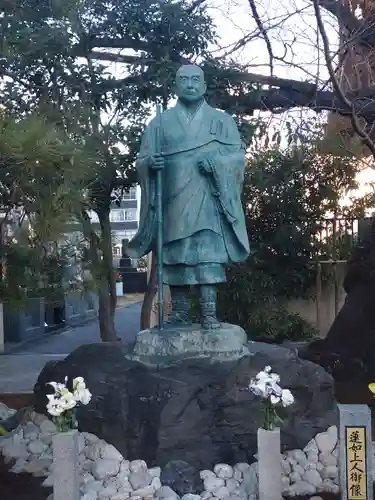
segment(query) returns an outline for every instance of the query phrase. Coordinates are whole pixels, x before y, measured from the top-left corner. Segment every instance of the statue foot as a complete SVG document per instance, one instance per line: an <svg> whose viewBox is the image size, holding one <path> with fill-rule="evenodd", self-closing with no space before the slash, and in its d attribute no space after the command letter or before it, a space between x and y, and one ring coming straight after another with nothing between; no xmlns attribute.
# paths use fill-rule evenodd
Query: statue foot
<svg viewBox="0 0 375 500"><path fill-rule="evenodd" d="M217 329L221 328L221 324L219 321L216 317L217 316L204 316L201 321L201 325L203 329L210 330Z"/></svg>

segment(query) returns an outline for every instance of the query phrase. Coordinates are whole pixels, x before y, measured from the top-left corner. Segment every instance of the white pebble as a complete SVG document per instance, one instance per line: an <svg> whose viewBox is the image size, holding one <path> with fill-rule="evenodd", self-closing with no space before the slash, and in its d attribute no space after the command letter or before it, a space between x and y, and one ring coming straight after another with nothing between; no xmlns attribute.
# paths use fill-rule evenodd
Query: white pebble
<svg viewBox="0 0 375 500"><path fill-rule="evenodd" d="M150 485L152 480L151 476L148 474L147 470L146 470L141 469L136 472L131 472L129 476L129 481L134 490L140 489Z"/></svg>
<svg viewBox="0 0 375 500"><path fill-rule="evenodd" d="M301 476L304 474L304 469L301 465L297 463L294 467L294 472L295 472Z"/></svg>
<svg viewBox="0 0 375 500"><path fill-rule="evenodd" d="M98 494L99 500L106 500L107 498L111 498L113 495L117 493L117 490L114 484L109 484L107 485L102 487L98 492Z"/></svg>
<svg viewBox="0 0 375 500"><path fill-rule="evenodd" d="M325 491L336 494L339 490L339 486L336 484L330 479L324 479L323 482L322 486L323 490L321 491Z"/></svg>
<svg viewBox="0 0 375 500"><path fill-rule="evenodd" d="M51 434L56 432L56 426L53 422L48 419L44 419L40 424L40 428L42 433L47 434Z"/></svg>
<svg viewBox="0 0 375 500"><path fill-rule="evenodd" d="M302 480L305 481L310 484L316 488L319 487L322 483L322 479L318 471L313 469L309 469L311 470L306 470L302 477Z"/></svg>
<svg viewBox="0 0 375 500"><path fill-rule="evenodd" d="M326 466L321 472L322 477L325 479L338 479L338 467L336 466L330 465L332 466Z"/></svg>
<svg viewBox="0 0 375 500"><path fill-rule="evenodd" d="M45 487L52 487L54 484L54 479L53 474L51 474L43 481L42 485Z"/></svg>
<svg viewBox="0 0 375 500"><path fill-rule="evenodd" d="M307 454L312 452L313 453L319 454L319 450L317 445L315 439L311 439L308 443L304 448L303 451Z"/></svg>
<svg viewBox="0 0 375 500"><path fill-rule="evenodd" d="M200 495L202 496L200 496L202 500L209 500L207 499L212 498L212 493L210 492L205 491Z"/></svg>
<svg viewBox="0 0 375 500"><path fill-rule="evenodd" d="M234 470L238 470L242 473L251 467L250 466L250 465L246 463L238 463L234 466Z"/></svg>
<svg viewBox="0 0 375 500"><path fill-rule="evenodd" d="M101 448L100 452L101 458L103 458L121 461L123 460L123 458L121 454L113 445L108 445L108 444Z"/></svg>
<svg viewBox="0 0 375 500"><path fill-rule="evenodd" d="M206 491L213 492L217 491L220 488L225 485L225 481L223 479L215 477L206 477L206 479L204 479L204 486Z"/></svg>
<svg viewBox="0 0 375 500"><path fill-rule="evenodd" d="M216 477L215 473L213 471L209 470L202 470L204 471L200 471L200 477L203 481L204 480L209 477L214 478Z"/></svg>
<svg viewBox="0 0 375 500"><path fill-rule="evenodd" d="M325 466L333 465L337 465L337 458L332 455L333 454L327 453L321 453L319 456L319 462L321 463Z"/></svg>
<svg viewBox="0 0 375 500"><path fill-rule="evenodd" d="M50 434L40 434L39 437L40 441L41 441L48 446L52 444L52 435Z"/></svg>
<svg viewBox="0 0 375 500"><path fill-rule="evenodd" d="M82 485L81 489L83 493L88 493L91 491L99 492L98 491L103 487L103 483L102 481L94 480L95 481L90 481L90 482L84 485Z"/></svg>
<svg viewBox="0 0 375 500"><path fill-rule="evenodd" d="M290 484L289 477L285 476L282 476L281 481L282 485L282 489L283 493L288 487L289 489Z"/></svg>
<svg viewBox="0 0 375 500"><path fill-rule="evenodd" d="M217 464L214 468L214 472L218 478L229 479L233 477L233 469L230 465L224 464Z"/></svg>
<svg viewBox="0 0 375 500"><path fill-rule="evenodd" d="M243 473L239 470L234 468L234 472L233 477L235 480L240 481L243 479Z"/></svg>
<svg viewBox="0 0 375 500"><path fill-rule="evenodd" d="M307 455L307 461L310 463L317 463L319 458L318 453L312 452L308 452Z"/></svg>
<svg viewBox="0 0 375 500"><path fill-rule="evenodd" d="M112 500L126 500L130 497L130 493L124 492L118 492L118 493L112 496L111 499Z"/></svg>
<svg viewBox="0 0 375 500"><path fill-rule="evenodd" d="M90 482L94 481L96 479L88 472L83 472L80 477L80 483L84 485L89 483Z"/></svg>
<svg viewBox="0 0 375 500"><path fill-rule="evenodd" d="M130 463L130 471L132 472L147 471L147 465L145 461L141 460L135 460L131 462Z"/></svg>
<svg viewBox="0 0 375 500"><path fill-rule="evenodd" d="M301 495L307 495L316 493L316 488L312 485L311 484L304 481L300 481L291 485L288 491L288 492L290 496Z"/></svg>
<svg viewBox="0 0 375 500"><path fill-rule="evenodd" d="M302 466L303 466L306 464L307 460L305 453L301 450L293 450L291 453L295 461Z"/></svg>
<svg viewBox="0 0 375 500"><path fill-rule="evenodd" d="M214 494L216 498L222 499L228 496L230 493L229 489L225 486L223 486L218 489L214 491Z"/></svg>
<svg viewBox="0 0 375 500"><path fill-rule="evenodd" d="M287 459L285 459L281 461L281 467L282 471L285 475L289 475L291 472L291 466Z"/></svg>
<svg viewBox="0 0 375 500"><path fill-rule="evenodd" d="M84 452L87 458L93 461L95 461L101 458L101 452L100 445L97 443L93 443L95 444L90 445L85 448Z"/></svg>
<svg viewBox="0 0 375 500"><path fill-rule="evenodd" d="M153 477L151 483L151 487L152 487L154 492L160 489L162 485L159 477Z"/></svg>
<svg viewBox="0 0 375 500"><path fill-rule="evenodd" d="M317 462L307 462L305 465L304 469L307 470L317 469Z"/></svg>
<svg viewBox="0 0 375 500"><path fill-rule="evenodd" d="M178 495L168 486L162 486L155 494L156 498L160 499L161 500L167 500L165 499L172 500L178 500Z"/></svg>
<svg viewBox="0 0 375 500"><path fill-rule="evenodd" d="M91 491L84 493L82 497L81 495L81 500L97 500L98 498L98 493L95 491Z"/></svg>
<svg viewBox="0 0 375 500"><path fill-rule="evenodd" d="M332 432L325 432L317 434L315 438L316 443L318 448L320 452L325 454L329 454L333 451L336 446L337 442L337 432L335 433L331 431Z"/></svg>
<svg viewBox="0 0 375 500"><path fill-rule="evenodd" d="M29 454L28 449L27 451L26 443L17 437L17 438L3 440L5 441L5 445L3 445L3 453L5 457L18 459L19 458L27 458Z"/></svg>
<svg viewBox="0 0 375 500"><path fill-rule="evenodd" d="M40 455L46 448L47 447L43 442L39 441L33 441L28 444L28 449L32 454L36 455Z"/></svg>
<svg viewBox="0 0 375 500"><path fill-rule="evenodd" d="M148 472L152 478L160 478L161 474L161 468L159 467L153 467L148 470Z"/></svg>
<svg viewBox="0 0 375 500"><path fill-rule="evenodd" d="M230 492L234 491L239 485L239 481L233 478L230 478L226 480L225 484L227 488L228 488Z"/></svg>
<svg viewBox="0 0 375 500"><path fill-rule="evenodd" d="M107 478L115 476L119 472L119 468L120 464L117 460L103 459L98 459L93 465L92 469L92 473L95 478L99 480L107 479Z"/></svg>
<svg viewBox="0 0 375 500"><path fill-rule="evenodd" d="M152 497L155 491L155 489L150 485L138 489L133 492L132 495L133 496L138 496L144 498L148 496L150 496Z"/></svg>
<svg viewBox="0 0 375 500"><path fill-rule="evenodd" d="M201 499L200 495L198 495L189 493L182 496L181 500L201 500Z"/></svg>
<svg viewBox="0 0 375 500"><path fill-rule="evenodd" d="M291 483L297 483L301 481L301 475L295 472L293 472L289 475L289 479Z"/></svg>

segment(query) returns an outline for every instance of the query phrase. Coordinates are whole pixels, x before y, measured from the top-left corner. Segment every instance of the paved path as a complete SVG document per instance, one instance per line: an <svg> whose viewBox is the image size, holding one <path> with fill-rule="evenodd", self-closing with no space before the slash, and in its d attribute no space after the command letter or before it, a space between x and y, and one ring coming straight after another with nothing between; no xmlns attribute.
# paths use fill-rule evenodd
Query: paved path
<svg viewBox="0 0 375 500"><path fill-rule="evenodd" d="M81 345L91 343L100 342L98 321L94 321L82 326L69 329L63 332L50 336L46 339L25 347L21 350L14 354L0 355L0 393L16 392L32 392L36 379L44 365L50 360L61 359ZM116 314L116 325L118 336L125 342L133 341L139 330L141 302L127 306L121 307Z"/></svg>
<svg viewBox="0 0 375 500"><path fill-rule="evenodd" d="M18 351L19 354L24 353L62 354L67 354L71 352L81 345L91 343L100 342L100 338L98 321L96 320L85 325L77 327L71 328L61 333L50 336L46 339L25 347L22 351ZM137 303L128 306L122 307L116 311L116 327L118 335L125 343L134 340L134 339L140 328L140 315L141 303Z"/></svg>

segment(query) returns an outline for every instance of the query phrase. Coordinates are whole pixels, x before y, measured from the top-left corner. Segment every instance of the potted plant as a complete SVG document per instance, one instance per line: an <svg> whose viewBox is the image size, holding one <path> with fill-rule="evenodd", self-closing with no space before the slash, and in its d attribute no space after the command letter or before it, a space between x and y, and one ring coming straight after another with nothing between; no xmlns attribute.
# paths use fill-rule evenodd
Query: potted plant
<svg viewBox="0 0 375 500"><path fill-rule="evenodd" d="M115 271L116 292L117 297L122 296L123 296L123 286L122 275L117 271Z"/></svg>
<svg viewBox="0 0 375 500"><path fill-rule="evenodd" d="M280 446L280 430L276 425L282 422L277 410L281 407L287 407L294 403L294 399L292 393L287 389L283 389L279 386L280 378L278 374L272 372L271 366L266 366L263 370L258 373L255 378L250 381L249 388L254 395L262 398L263 402L264 418L262 427L258 429L257 439L258 451L258 478L259 498L266 500L280 500L282 494L281 471Z"/></svg>
<svg viewBox="0 0 375 500"><path fill-rule="evenodd" d="M72 382L72 388L70 391L67 384L68 380L65 376L65 383L50 382L46 385L51 385L54 390L54 394L47 394L48 401L47 406L47 410L56 426L57 431L52 437L54 469L53 478L53 496L54 500L79 500L80 496L79 481L78 473L79 469L78 459L79 455L77 423L76 414L76 410L79 405L87 405L91 399L91 393L87 388L83 377L75 377Z"/></svg>

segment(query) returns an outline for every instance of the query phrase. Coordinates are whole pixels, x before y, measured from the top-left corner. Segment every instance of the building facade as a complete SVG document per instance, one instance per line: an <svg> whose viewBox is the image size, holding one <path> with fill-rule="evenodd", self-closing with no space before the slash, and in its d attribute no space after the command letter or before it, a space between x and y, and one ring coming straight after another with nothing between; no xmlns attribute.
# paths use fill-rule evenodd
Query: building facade
<svg viewBox="0 0 375 500"><path fill-rule="evenodd" d="M137 232L139 225L140 201L140 186L135 186L130 188L128 192L120 193L115 194L110 213L110 218L112 234L112 249L115 260L121 257L122 240L125 239L131 240ZM92 211L90 215L92 223L99 223L98 215Z"/></svg>

